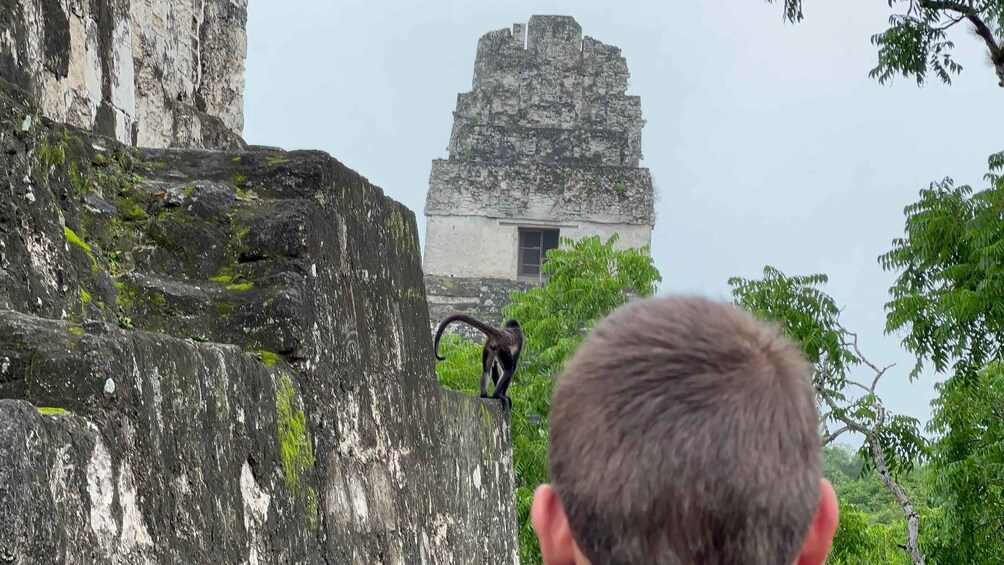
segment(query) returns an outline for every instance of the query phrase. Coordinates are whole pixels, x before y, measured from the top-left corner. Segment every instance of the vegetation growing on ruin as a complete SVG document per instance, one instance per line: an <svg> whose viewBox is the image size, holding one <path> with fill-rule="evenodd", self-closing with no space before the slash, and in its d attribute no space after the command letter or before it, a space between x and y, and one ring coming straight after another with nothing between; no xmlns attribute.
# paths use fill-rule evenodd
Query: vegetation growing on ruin
<svg viewBox="0 0 1004 565"><path fill-rule="evenodd" d="M279 361L279 356L275 353L269 351L263 350L259 350L252 353L266 366L272 366L276 365Z"/></svg>
<svg viewBox="0 0 1004 565"><path fill-rule="evenodd" d="M304 412L297 404L295 391L290 376L284 372L279 375L276 392L276 412L277 433L286 484L293 491L301 494L300 481L302 473L314 465L314 457L311 440L308 434Z"/></svg>
<svg viewBox="0 0 1004 565"><path fill-rule="evenodd" d="M312 442L308 431L304 412L297 402L295 390L290 376L283 371L279 376L276 392L276 414L277 434L286 485L305 505L309 527L316 530L320 520L320 511L317 492L312 486L302 484L302 475L315 464Z"/></svg>
<svg viewBox="0 0 1004 565"><path fill-rule="evenodd" d="M72 229L64 226L64 234L68 242L83 250L92 263L92 272L96 272L98 269L98 264L89 245L80 238Z"/></svg>
<svg viewBox="0 0 1004 565"><path fill-rule="evenodd" d="M270 155L267 160L268 165L273 166L281 164L288 163L289 159L284 155L280 153L275 153L277 154Z"/></svg>

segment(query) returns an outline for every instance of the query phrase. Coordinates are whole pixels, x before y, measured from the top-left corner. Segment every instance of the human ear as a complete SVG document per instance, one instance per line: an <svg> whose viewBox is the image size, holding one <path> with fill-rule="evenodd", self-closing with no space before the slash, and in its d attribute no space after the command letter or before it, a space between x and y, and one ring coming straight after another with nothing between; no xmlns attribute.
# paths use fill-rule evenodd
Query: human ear
<svg viewBox="0 0 1004 565"><path fill-rule="evenodd" d="M821 482L820 495L816 513L805 539L803 546L795 565L824 565L828 556L839 522L839 507L835 491L829 481L824 478Z"/></svg>
<svg viewBox="0 0 1004 565"><path fill-rule="evenodd" d="M542 484L535 491L531 511L531 521L540 544L542 558L545 565L576 565L576 546L563 508L552 486L548 484Z"/></svg>

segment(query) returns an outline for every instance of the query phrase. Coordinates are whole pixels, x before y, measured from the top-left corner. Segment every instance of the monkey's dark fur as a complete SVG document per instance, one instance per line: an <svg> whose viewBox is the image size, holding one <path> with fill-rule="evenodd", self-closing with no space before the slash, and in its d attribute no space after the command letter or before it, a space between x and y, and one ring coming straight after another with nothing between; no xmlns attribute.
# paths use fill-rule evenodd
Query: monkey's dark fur
<svg viewBox="0 0 1004 565"><path fill-rule="evenodd" d="M495 387L492 397L501 401L506 408L511 408L511 400L506 394L516 369L524 343L524 339L520 323L515 320L507 320L501 328L495 328L464 314L452 314L441 322L436 332L434 349L437 360L446 360L439 353L438 346L443 332L450 323L463 322L477 329L486 335L482 353L482 372L480 380L480 397L488 399L487 384L489 374ZM501 365L502 372L500 378L497 365Z"/></svg>

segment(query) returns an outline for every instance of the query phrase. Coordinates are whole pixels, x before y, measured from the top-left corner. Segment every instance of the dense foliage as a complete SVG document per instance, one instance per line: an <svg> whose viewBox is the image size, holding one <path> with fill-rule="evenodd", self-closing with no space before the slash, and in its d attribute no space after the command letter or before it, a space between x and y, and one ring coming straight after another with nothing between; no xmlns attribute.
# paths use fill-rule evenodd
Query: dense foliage
<svg viewBox="0 0 1004 565"><path fill-rule="evenodd" d="M549 480L547 461L548 435L548 419L554 379L595 322L634 296L642 297L654 294L662 278L653 265L647 248L617 250L614 246L619 238L615 235L604 242L596 236L573 241L562 238L560 248L549 252L541 271L548 277L545 283L526 292L513 292L510 304L503 309L504 317L520 320L527 342L509 393L513 402L511 415L521 562L526 565L542 564L538 544L529 517L534 489ZM448 358L438 364L439 379L444 386L477 396L481 357L481 345L462 340L454 334L446 334L441 343L442 355Z"/></svg>
<svg viewBox="0 0 1004 565"><path fill-rule="evenodd" d="M837 444L824 447L824 475L834 485L840 505L840 523L828 563L835 565L851 565L863 563L910 564L910 559L898 546L902 537L903 512L890 496L885 487L875 474L865 472L865 461L848 446ZM926 494L925 485L926 469L917 468L899 478L907 491L919 496ZM925 516L929 511L923 503Z"/></svg>
<svg viewBox="0 0 1004 565"><path fill-rule="evenodd" d="M919 201L907 207L904 237L894 241L891 251L879 258L884 268L898 272L887 307L887 330L902 333L904 346L918 357L913 374L918 374L926 361L949 378L939 385L929 430L940 438L931 453L931 464L941 470L937 477L938 495L942 510L937 527L937 541L932 547L941 557L939 563L996 563L1004 552L1004 454L1001 422L1004 415L1004 397L1001 393L1001 367L1004 336L1004 223L1001 212L1004 207L1004 154L998 153L989 157L988 187L977 192L968 186L956 187L950 177L921 191Z"/></svg>

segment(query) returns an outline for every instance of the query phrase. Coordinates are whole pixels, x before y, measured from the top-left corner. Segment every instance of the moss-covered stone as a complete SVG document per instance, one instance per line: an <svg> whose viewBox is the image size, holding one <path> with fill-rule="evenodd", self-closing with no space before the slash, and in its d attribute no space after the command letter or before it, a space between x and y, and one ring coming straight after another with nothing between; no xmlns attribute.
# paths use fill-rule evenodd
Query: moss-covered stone
<svg viewBox="0 0 1004 565"><path fill-rule="evenodd" d="M236 172L230 177L230 181L233 186L238 189L243 189L248 181L248 177L244 174L240 172Z"/></svg>
<svg viewBox="0 0 1004 565"><path fill-rule="evenodd" d="M80 249L85 253L92 263L92 272L96 272L98 269L98 265L90 246L85 242L70 228L64 226L64 235L67 241L67 242Z"/></svg>
<svg viewBox="0 0 1004 565"><path fill-rule="evenodd" d="M23 111L5 113L0 87L0 126L16 136L0 136L0 148L13 156L0 171L0 213L27 221L25 230L0 232L10 264L29 266L8 277L0 271L0 300L14 308L0 313L0 359L8 359L0 391L0 415L0 460L15 462L0 467L0 507L12 509L16 554L34 562L49 562L65 554L98 555L107 560L201 562L214 555L241 558L256 541L263 561L334 562L420 561L422 552L436 561L500 564L512 555L511 470L504 419L490 402L484 416L475 411L478 401L437 388L427 353L413 346L428 320L421 300L422 277L411 214L362 177L324 153L252 148L240 154L178 149L126 150L113 141L42 121ZM79 536L80 512L92 507L87 480L94 477L115 488L110 514L117 528L146 526L153 545L102 549L102 536ZM366 500L373 526L392 525L375 538L332 516L351 515L359 500ZM265 517L245 523L247 486L271 500ZM62 407L74 417L39 417L35 406ZM95 475L92 462L103 460L98 439L110 455L110 470ZM52 461L63 464L59 493L51 491ZM429 483L442 492L466 492L474 496L429 498ZM58 238L65 224L84 246ZM39 148L43 134L51 141L43 168ZM32 256L18 237L36 236ZM252 201L237 199L233 178ZM27 199L27 174L36 200ZM120 486L136 487L134 498ZM56 143L66 156L60 164Z"/></svg>
<svg viewBox="0 0 1004 565"><path fill-rule="evenodd" d="M269 156L267 161L268 165L273 166L286 163L290 161L285 155L281 154L274 154Z"/></svg>
<svg viewBox="0 0 1004 565"><path fill-rule="evenodd" d="M233 307L229 304L225 302L221 302L217 304L217 312L221 318L225 319L223 320L229 319L233 312Z"/></svg>
<svg viewBox="0 0 1004 565"><path fill-rule="evenodd" d="M300 481L303 473L314 466L314 457L311 439L306 426L306 420L303 410L298 405L293 384L288 374L280 373L276 390L276 415L278 443L287 486L298 494L302 494Z"/></svg>
<svg viewBox="0 0 1004 565"><path fill-rule="evenodd" d="M272 352L264 350L260 350L253 352L256 357L266 366L272 366L276 365L279 361L279 356Z"/></svg>

